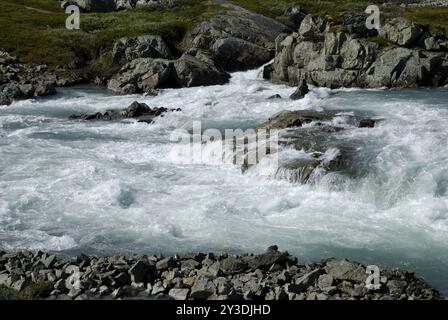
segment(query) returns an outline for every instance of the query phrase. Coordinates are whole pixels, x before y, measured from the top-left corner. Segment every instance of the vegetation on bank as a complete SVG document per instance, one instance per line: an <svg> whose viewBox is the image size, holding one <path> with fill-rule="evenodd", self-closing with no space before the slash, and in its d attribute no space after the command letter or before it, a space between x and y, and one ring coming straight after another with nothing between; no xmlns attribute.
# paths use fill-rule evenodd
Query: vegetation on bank
<svg viewBox="0 0 448 320"><path fill-rule="evenodd" d="M309 14L324 14L332 17L336 25L341 22L345 15L357 13L362 13L370 5L378 5L385 16L403 16L417 23L427 26L433 31L439 31L442 29L448 30L448 7L403 8L400 5L403 1L390 1L389 6L381 6L387 0L274 0L270 1L260 0L230 0L230 1L247 9L273 18L277 18L284 12L284 8L290 5L299 5L306 9Z"/></svg>
<svg viewBox="0 0 448 320"><path fill-rule="evenodd" d="M67 30L64 25L68 16L55 0L1 0L0 5L0 47L5 49L25 63L48 64L52 69L69 64L76 59L92 62L77 71L84 73L90 73L100 75L109 71L112 66L107 54L111 49L115 41L122 37L149 34L155 34L164 36L176 43L184 36L185 32L197 23L219 12L223 8L206 0L181 0L171 6L144 8L126 11L107 13L81 13L81 30Z"/></svg>
<svg viewBox="0 0 448 320"><path fill-rule="evenodd" d="M72 65L69 73L90 78L97 76L107 78L120 67L112 64L110 52L115 41L122 37L149 34L157 34L166 37L170 43L179 44L186 32L199 22L224 10L217 2L210 0L179 0L170 6L157 6L126 11L107 13L81 13L81 30L67 30L64 25L68 16L61 8L58 1L51 0L1 0L0 5L0 46L25 63L47 64L53 71L65 73L68 65ZM311 14L327 14L333 18L333 28L338 29L344 17L350 14L363 12L369 4L381 4L385 0L271 0L227 0L253 11L279 20L287 5L301 5ZM395 5L393 6L381 7L384 15L402 15L418 23L429 26L433 31L448 30L448 8L431 8L405 9ZM376 39L381 45L382 39Z"/></svg>

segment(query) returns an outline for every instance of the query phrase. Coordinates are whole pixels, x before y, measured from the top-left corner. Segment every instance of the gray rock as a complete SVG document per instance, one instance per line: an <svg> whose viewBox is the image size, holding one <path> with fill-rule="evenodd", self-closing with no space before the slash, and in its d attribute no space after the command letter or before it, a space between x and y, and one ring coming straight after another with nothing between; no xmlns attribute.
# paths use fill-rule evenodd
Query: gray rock
<svg viewBox="0 0 448 320"><path fill-rule="evenodd" d="M175 260L171 257L169 257L164 259L163 259L158 262L157 261L156 268L158 270L165 270L176 265L176 264Z"/></svg>
<svg viewBox="0 0 448 320"><path fill-rule="evenodd" d="M190 289L184 289L174 288L169 291L168 295L172 298L176 300L187 300Z"/></svg>
<svg viewBox="0 0 448 320"><path fill-rule="evenodd" d="M220 263L220 268L224 273L228 274L232 274L239 273L243 271L247 268L247 264L243 261L243 259L230 256L229 258L223 259Z"/></svg>
<svg viewBox="0 0 448 320"><path fill-rule="evenodd" d="M190 297L194 299L203 300L208 298L213 294L216 292L216 287L212 281L206 277L198 277L195 282L191 289Z"/></svg>
<svg viewBox="0 0 448 320"><path fill-rule="evenodd" d="M318 281L318 287L322 290L327 290L334 285L334 280L332 276L327 274L323 274L319 276Z"/></svg>
<svg viewBox="0 0 448 320"><path fill-rule="evenodd" d="M258 126L259 129L283 129L287 128L300 127L306 124L310 123L314 121L323 121L331 119L333 115L329 114L320 112L305 110L300 110L296 111L282 111L271 116L268 121Z"/></svg>
<svg viewBox="0 0 448 320"><path fill-rule="evenodd" d="M140 58L154 58L173 59L173 55L170 49L164 40L161 36L147 35L143 36L129 38L123 38L117 41L114 46L112 53L113 61L117 63L123 61L131 62L133 60Z"/></svg>
<svg viewBox="0 0 448 320"><path fill-rule="evenodd" d="M195 49L193 49L188 51L173 63L175 68L178 80L183 87L190 87L212 85L222 85L229 81L230 76L229 74L218 69L212 59L202 52Z"/></svg>
<svg viewBox="0 0 448 320"><path fill-rule="evenodd" d="M224 13L216 15L201 23L193 29L187 38L189 39L188 46L204 49L212 53L213 57L220 66L226 70L243 70L260 66L273 58L274 54L274 41L276 37L287 29L284 25L272 19L248 11L233 5L227 5L228 10Z"/></svg>
<svg viewBox="0 0 448 320"><path fill-rule="evenodd" d="M294 100L298 100L301 99L310 91L308 86L305 80L302 79L299 84L296 91L290 96L290 99Z"/></svg>
<svg viewBox="0 0 448 320"><path fill-rule="evenodd" d="M367 279L366 269L362 266L358 264L345 260L331 260L326 263L325 270L327 274L337 280L343 280L350 281L358 283L365 283L366 277Z"/></svg>
<svg viewBox="0 0 448 320"><path fill-rule="evenodd" d="M380 30L380 35L386 39L397 44L401 46L410 47L416 44L424 34L424 29L421 25L416 24L411 21L404 18L399 17L391 20L383 26Z"/></svg>
<svg viewBox="0 0 448 320"><path fill-rule="evenodd" d="M174 66L172 61L164 59L139 58L132 61L124 66L108 83L108 89L121 94L144 93L158 88L175 87L179 86L175 71Z"/></svg>

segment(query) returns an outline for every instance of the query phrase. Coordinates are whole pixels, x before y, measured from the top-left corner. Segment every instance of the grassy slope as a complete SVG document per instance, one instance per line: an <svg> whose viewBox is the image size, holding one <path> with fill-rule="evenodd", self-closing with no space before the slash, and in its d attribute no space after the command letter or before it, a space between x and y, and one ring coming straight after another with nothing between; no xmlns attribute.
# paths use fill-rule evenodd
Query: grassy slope
<svg viewBox="0 0 448 320"><path fill-rule="evenodd" d="M370 5L374 4L379 5L386 1L384 0L273 0L269 1L263 0L230 0L230 1L248 9L274 18L279 16L283 12L285 5L299 5L306 9L310 14L329 14L337 24L343 15L349 13L361 13ZM448 7L430 8L432 7L413 9L410 8L406 9L401 8L397 5L379 8L385 16L395 16L399 15L404 16L420 24L429 26L432 31L443 29L448 30Z"/></svg>
<svg viewBox="0 0 448 320"><path fill-rule="evenodd" d="M109 52L114 42L120 37L147 34L161 34L178 42L187 30L200 21L224 9L209 0L181 0L175 7L132 10L128 12L81 14L81 31L72 31L64 29L67 16L55 0L0 0L0 48L4 48L26 63L45 63L55 70L58 65L66 65L76 57L83 57L90 61L88 66L76 72L89 76L96 75L107 76L118 67L111 64ZM362 12L370 4L383 2L380 0L265 0L229 0L253 11L275 18L282 14L285 5L301 5L311 13L327 14L333 17L336 29L343 15L352 12ZM403 15L421 24L428 25L434 30L442 28L448 29L448 8L403 9L396 7L387 9L386 14ZM47 11L41 12L25 8L30 7Z"/></svg>
<svg viewBox="0 0 448 320"><path fill-rule="evenodd" d="M181 0L178 5L167 8L151 8L112 13L81 13L81 30L65 30L65 21L68 17L55 0L0 0L0 48L4 48L26 63L44 63L53 68L59 65L64 65L70 62L76 57L85 57L93 62L87 69L80 72L95 73L106 73L111 66L105 53L109 51L118 38L126 36L134 36L146 34L159 34L179 41L183 34L196 23L221 10L219 6L211 4L208 0ZM26 7L37 8L48 12L40 12L28 9Z"/></svg>

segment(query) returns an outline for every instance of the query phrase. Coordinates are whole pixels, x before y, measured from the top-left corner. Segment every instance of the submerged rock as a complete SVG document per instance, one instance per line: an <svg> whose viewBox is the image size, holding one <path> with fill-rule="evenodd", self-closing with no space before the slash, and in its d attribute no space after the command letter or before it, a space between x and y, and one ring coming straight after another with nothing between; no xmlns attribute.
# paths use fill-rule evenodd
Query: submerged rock
<svg viewBox="0 0 448 320"><path fill-rule="evenodd" d="M140 103L135 101L131 105L124 109L120 111L114 110L107 110L107 111L90 114L73 115L69 116L69 120L84 120L88 121L99 120L105 121L118 120L128 118L136 119L139 122L152 123L155 118L161 116L166 112L181 111L181 109L169 109L162 107L156 107L152 108L144 103Z"/></svg>
<svg viewBox="0 0 448 320"><path fill-rule="evenodd" d="M268 121L262 124L257 127L259 129L282 129L296 127L300 127L305 124L310 123L314 121L321 121L328 120L332 118L332 114L313 111L307 110L299 110L297 111L282 111L270 117Z"/></svg>

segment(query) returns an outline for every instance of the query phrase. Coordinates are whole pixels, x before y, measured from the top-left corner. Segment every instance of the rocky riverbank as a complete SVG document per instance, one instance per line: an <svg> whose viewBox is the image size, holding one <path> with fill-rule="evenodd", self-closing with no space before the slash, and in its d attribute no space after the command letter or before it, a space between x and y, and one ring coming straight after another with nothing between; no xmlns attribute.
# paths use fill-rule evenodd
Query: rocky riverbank
<svg viewBox="0 0 448 320"><path fill-rule="evenodd" d="M83 254L76 257L59 257L50 253L24 251L16 252L0 252L0 299L72 299L77 300L100 299L131 299L220 300L404 300L430 300L447 299L441 294L411 272L400 269L381 269L379 278L378 287L369 289L365 286L368 275L366 267L358 263L345 260L330 259L325 261L303 264L286 252L280 252L276 246L271 246L265 253L257 255L231 255L224 253L217 255L210 253L185 254L166 257L155 255L112 256L106 257L88 256Z"/></svg>

